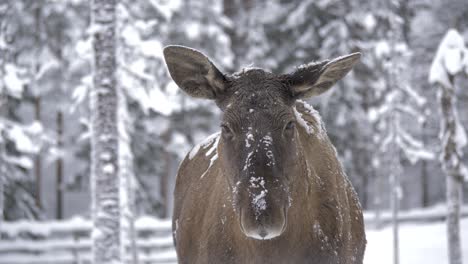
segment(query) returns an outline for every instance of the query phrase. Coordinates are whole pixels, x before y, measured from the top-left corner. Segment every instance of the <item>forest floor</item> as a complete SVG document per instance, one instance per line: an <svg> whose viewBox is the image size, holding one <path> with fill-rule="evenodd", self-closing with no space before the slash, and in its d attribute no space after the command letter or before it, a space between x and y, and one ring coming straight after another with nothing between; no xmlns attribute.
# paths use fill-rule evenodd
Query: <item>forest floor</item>
<svg viewBox="0 0 468 264"><path fill-rule="evenodd" d="M417 264L421 263L428 264L437 264L448 263L447 252L446 227L445 222L435 222L431 223L405 223L400 225L400 264ZM371 229L367 229L366 233L368 242L364 262L366 264L391 264L393 252L392 249L392 227L388 225L379 230ZM468 217L461 220L461 232L462 246L463 262L468 264Z"/></svg>

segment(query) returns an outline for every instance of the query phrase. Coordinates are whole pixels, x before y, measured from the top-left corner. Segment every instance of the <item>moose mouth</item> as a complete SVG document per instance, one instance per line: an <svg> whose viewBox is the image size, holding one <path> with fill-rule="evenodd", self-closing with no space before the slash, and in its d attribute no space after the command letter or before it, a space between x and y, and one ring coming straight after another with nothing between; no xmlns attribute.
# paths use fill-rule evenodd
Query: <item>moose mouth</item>
<svg viewBox="0 0 468 264"><path fill-rule="evenodd" d="M253 216L246 214L241 208L239 217L240 219L240 226L241 230L247 237L252 238L258 240L269 240L278 237L283 234L286 228L287 224L287 207L283 207L275 216L270 216L269 214Z"/></svg>

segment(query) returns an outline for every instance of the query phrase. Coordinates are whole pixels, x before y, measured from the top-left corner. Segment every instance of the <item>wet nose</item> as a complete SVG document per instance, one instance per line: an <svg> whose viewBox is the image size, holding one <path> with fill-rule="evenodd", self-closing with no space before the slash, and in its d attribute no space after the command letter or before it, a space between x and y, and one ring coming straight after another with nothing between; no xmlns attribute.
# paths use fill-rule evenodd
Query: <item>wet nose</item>
<svg viewBox="0 0 468 264"><path fill-rule="evenodd" d="M268 234L268 233L265 228L260 228L259 233L259 235L262 239L266 239L265 238Z"/></svg>

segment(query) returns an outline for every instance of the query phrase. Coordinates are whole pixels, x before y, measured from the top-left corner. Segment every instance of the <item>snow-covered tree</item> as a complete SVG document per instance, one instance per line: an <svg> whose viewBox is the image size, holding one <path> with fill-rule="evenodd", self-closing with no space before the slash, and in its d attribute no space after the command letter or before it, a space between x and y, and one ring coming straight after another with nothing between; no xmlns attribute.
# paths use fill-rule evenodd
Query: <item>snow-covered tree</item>
<svg viewBox="0 0 468 264"><path fill-rule="evenodd" d="M93 255L92 259L94 264L121 263L121 239L120 235L121 225L120 183L118 118L119 92L116 76L116 0L94 0L91 5L92 15L92 25L90 30L93 35L94 65L93 88L90 93L91 111L91 143L92 151L91 158L92 210L93 220L92 241Z"/></svg>
<svg viewBox="0 0 468 264"><path fill-rule="evenodd" d="M33 159L38 153L45 140L41 124L37 122L25 122L19 114L18 108L23 102L27 103L27 88L31 81L31 77L29 73L27 56L28 46L34 43L28 34L24 37L18 32L29 32L25 24L29 19L20 20L21 16L32 18L29 6L17 1L5 1L0 6L0 48L1 52L0 61L0 87L2 115L0 121L0 130L2 137L2 174L4 205L4 215L6 219L29 218L42 218L42 212L38 206L34 179L28 174L33 168Z"/></svg>
<svg viewBox="0 0 468 264"><path fill-rule="evenodd" d="M463 38L455 29L450 29L446 34L440 43L437 51L435 55L430 69L429 80L432 84L436 84L438 88L438 99L440 106L440 116L441 120L440 131L440 139L442 149L440 159L443 168L446 175L447 214L447 231L449 264L462 264L462 257L460 235L460 208L462 201L462 190L464 177L467 177L467 170L461 161L463 154L462 149L467 145L467 137L464 128L459 119L456 107L455 86L455 79L457 75L464 72L468 73L468 52L465 46Z"/></svg>
<svg viewBox="0 0 468 264"><path fill-rule="evenodd" d="M382 94L382 103L376 107L372 108L369 114L371 121L376 122L376 141L380 142L379 151L381 163L381 169L389 176L390 194L390 201L392 212L393 240L393 260L395 264L399 264L399 240L398 213L403 192L400 183L400 178L404 171L401 163L403 159L409 160L412 165L421 159L431 159L433 154L425 150L424 145L412 135L412 131L408 129L410 122L414 127L423 125L424 117L421 108L426 102L410 85L410 75L404 70L410 66L410 53L404 33L405 26L404 19L399 15L405 1L391 1L384 5L377 13L382 21L385 29L375 47L375 56L382 61L382 71L385 83L385 89Z"/></svg>

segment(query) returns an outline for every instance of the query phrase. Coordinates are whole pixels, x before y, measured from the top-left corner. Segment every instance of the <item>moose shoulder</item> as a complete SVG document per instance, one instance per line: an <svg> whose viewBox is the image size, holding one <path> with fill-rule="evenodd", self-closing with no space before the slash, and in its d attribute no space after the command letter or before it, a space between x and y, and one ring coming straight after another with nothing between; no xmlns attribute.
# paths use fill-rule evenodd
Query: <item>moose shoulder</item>
<svg viewBox="0 0 468 264"><path fill-rule="evenodd" d="M302 66L290 74L277 75L260 69L247 70L231 75L222 74L206 56L195 50L179 46L165 47L164 54L170 74L179 87L190 96L214 100L223 113L220 133L216 133L192 149L180 166L176 181L173 220L173 231L179 263L362 263L366 242L361 208L355 192L344 172L318 113L300 99L318 95L328 90L335 82L344 77L361 56L357 53L331 60Z"/></svg>

